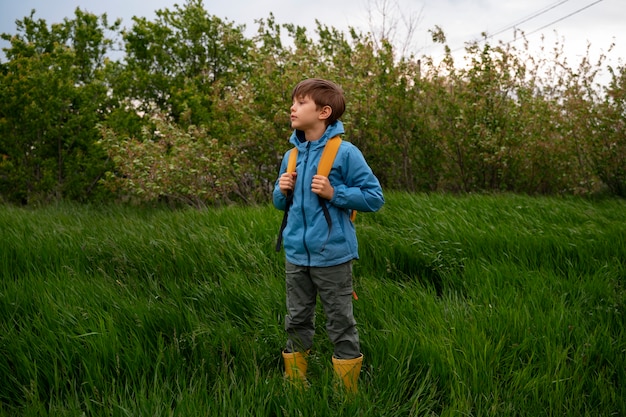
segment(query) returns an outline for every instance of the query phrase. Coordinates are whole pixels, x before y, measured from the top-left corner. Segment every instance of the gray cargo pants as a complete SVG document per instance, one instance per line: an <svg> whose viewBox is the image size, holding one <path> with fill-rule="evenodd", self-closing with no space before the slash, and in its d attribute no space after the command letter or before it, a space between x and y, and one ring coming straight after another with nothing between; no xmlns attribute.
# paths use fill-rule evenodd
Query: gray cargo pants
<svg viewBox="0 0 626 417"><path fill-rule="evenodd" d="M339 359L351 359L360 356L360 349L359 338L353 313L352 298L352 261L330 267L309 267L299 266L286 262L286 294L287 314L285 320L285 329L288 335L286 352L305 351L312 347L315 330L315 309L318 293L327 319L326 327L329 338L334 345L334 356Z"/></svg>

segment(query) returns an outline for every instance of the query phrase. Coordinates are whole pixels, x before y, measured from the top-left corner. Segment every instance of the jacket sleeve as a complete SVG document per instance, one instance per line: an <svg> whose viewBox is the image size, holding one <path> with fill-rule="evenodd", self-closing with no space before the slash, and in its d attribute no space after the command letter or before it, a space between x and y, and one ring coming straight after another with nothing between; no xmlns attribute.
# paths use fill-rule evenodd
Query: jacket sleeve
<svg viewBox="0 0 626 417"><path fill-rule="evenodd" d="M381 185L358 148L351 144L346 150L341 159L341 165L338 167L340 172L340 180L333 175L330 182L334 189L334 193L330 203L340 208L351 209L363 212L374 212L379 210L384 204L384 199Z"/></svg>

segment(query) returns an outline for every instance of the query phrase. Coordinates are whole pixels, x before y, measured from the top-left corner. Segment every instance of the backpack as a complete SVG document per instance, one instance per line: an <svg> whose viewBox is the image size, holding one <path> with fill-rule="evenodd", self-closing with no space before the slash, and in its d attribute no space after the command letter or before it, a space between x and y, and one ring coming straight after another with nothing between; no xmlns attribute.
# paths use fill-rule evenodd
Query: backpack
<svg viewBox="0 0 626 417"><path fill-rule="evenodd" d="M321 155L316 174L328 177L342 140L338 135L327 141ZM287 200L282 222L279 232L275 251L279 252L282 244L282 235L287 223L288 213L290 207L293 199L293 192L289 192L287 196ZM295 172L298 152L297 148L293 147L289 152L288 163L286 172ZM332 224L326 203L322 197L318 197L322 207L325 218L329 228L329 236ZM353 222L357 214L356 210L351 210L350 218Z"/></svg>

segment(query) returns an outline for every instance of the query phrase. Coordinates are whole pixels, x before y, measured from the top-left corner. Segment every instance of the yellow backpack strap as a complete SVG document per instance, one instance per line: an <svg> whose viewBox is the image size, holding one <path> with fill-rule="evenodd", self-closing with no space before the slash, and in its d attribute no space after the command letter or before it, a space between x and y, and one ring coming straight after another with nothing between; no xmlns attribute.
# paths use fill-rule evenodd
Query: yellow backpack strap
<svg viewBox="0 0 626 417"><path fill-rule="evenodd" d="M341 144L342 140L339 136L335 136L327 141L322 153L318 167L317 172L318 175L322 175L328 177L335 159L336 155Z"/></svg>
<svg viewBox="0 0 626 417"><path fill-rule="evenodd" d="M318 175L322 175L328 177L335 159L342 140L339 136L335 136L327 141L322 153L318 167L317 172ZM323 208L325 216L329 226L329 237L331 224L329 214L324 202L320 197L320 202ZM356 218L357 211L353 209L350 214L350 219L353 223ZM358 300L358 296L353 290L352 295L355 300Z"/></svg>
<svg viewBox="0 0 626 417"><path fill-rule="evenodd" d="M286 205L284 211L282 222L279 230L278 237L275 249L278 253L280 251L282 244L283 236L283 232L286 227L289 209L293 200L293 192L288 192L287 195ZM287 168L286 172L290 172L292 173L296 171L296 167L298 151L294 146L289 152Z"/></svg>
<svg viewBox="0 0 626 417"><path fill-rule="evenodd" d="M322 153L318 167L317 172L318 175L322 175L328 177L331 170L339 148L341 144L342 140L339 136L335 136L327 141ZM350 220L353 221L355 220L357 212L356 210L352 210L350 214Z"/></svg>
<svg viewBox="0 0 626 417"><path fill-rule="evenodd" d="M298 153L298 149L294 147L295 148L292 148L289 154L287 169L287 172L295 172L296 170L297 157Z"/></svg>

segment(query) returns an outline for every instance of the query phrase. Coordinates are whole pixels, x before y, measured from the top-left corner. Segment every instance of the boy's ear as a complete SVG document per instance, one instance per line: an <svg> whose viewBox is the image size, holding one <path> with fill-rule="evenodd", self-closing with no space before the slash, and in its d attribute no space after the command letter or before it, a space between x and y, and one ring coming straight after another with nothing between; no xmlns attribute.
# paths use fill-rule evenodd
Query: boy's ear
<svg viewBox="0 0 626 417"><path fill-rule="evenodd" d="M327 106L323 106L323 107L318 117L319 117L320 120L325 120L329 118L330 117L332 113L332 109L330 106L326 105Z"/></svg>

